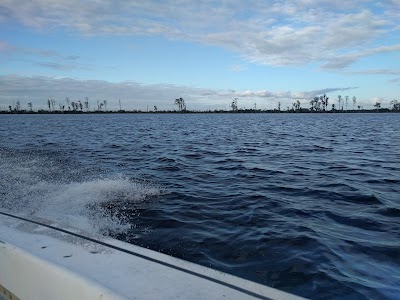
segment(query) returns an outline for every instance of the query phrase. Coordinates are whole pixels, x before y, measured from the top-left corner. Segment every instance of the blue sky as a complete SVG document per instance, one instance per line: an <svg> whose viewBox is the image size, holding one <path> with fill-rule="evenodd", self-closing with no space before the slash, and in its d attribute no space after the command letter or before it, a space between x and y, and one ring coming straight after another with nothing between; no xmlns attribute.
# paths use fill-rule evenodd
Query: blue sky
<svg viewBox="0 0 400 300"><path fill-rule="evenodd" d="M275 108L280 101L283 109L298 99L306 108L313 97L326 93L330 98L330 105L337 102L337 95L357 97L357 104L369 109L377 100L386 108L391 100L400 98L400 0L375 1L363 0L344 1L332 0L238 1L154 1L0 0L0 109L20 100L23 106L32 101L34 109L46 107L47 99L52 97L59 103L64 103L67 96L74 102L88 96L93 108L97 100L107 100L109 109L117 109L119 98L125 109L144 109L156 105L160 109L173 109L174 98L183 97L189 109L227 109L233 98L238 98L239 107L252 107L256 102L258 108Z"/></svg>

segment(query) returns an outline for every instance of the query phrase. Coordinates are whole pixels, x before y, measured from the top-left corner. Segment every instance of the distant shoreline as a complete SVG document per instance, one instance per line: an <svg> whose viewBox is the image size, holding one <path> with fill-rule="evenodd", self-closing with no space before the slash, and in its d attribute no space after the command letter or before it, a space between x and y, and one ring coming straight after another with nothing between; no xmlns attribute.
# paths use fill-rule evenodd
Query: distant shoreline
<svg viewBox="0 0 400 300"><path fill-rule="evenodd" d="M243 113L262 114L268 113L277 114L294 114L298 113L307 114L331 114L362 113L400 113L400 111L396 110L392 110L387 108L380 108L382 109L360 110L339 110L319 111L317 112L307 109L283 111L273 110L261 110L247 109L234 111L230 110L211 110L199 111L195 110L179 111L174 110L172 111L145 111L137 110L97 111L72 111L74 110L66 111L62 111L58 110L52 111L45 110L31 111L26 110L12 111L0 111L0 114L239 114Z"/></svg>

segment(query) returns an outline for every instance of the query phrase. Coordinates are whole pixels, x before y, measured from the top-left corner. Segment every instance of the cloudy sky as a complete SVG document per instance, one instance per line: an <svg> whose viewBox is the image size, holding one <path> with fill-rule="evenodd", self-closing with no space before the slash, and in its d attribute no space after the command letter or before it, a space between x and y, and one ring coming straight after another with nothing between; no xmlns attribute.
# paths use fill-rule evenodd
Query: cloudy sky
<svg viewBox="0 0 400 300"><path fill-rule="evenodd" d="M118 108L119 98L124 109L144 109L157 105L159 109L173 109L174 98L183 97L186 101L188 109L227 109L233 98L238 98L239 107L274 108L279 102L285 108L298 99L307 108L312 97L325 93L337 104L337 95L357 97L357 104L369 109L379 100L385 108L392 99L400 99L400 0L327 0L201 1L179 0L175 1L81 0L0 0L0 109L20 100L23 107L32 101L34 109L44 108L49 97L61 104L67 96L74 102L88 96L93 107L97 100L107 100L109 109Z"/></svg>

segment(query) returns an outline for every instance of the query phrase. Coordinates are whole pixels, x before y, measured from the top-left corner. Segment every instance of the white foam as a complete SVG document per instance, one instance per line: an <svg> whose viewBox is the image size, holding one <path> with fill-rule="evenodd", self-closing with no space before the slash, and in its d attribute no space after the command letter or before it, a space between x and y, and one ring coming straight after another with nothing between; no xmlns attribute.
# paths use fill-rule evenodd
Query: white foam
<svg viewBox="0 0 400 300"><path fill-rule="evenodd" d="M4 186L1 197L0 206L19 213L32 215L50 220L57 223L75 227L89 232L102 233L122 233L131 228L131 224L121 215L121 211L128 209L133 210L136 205L163 193L161 188L152 184L133 180L123 176L101 174L101 178L93 178L76 181L71 180L71 174L60 175L60 170L54 170L63 166L54 161L50 163L44 158L25 156L12 157L8 155L2 156L0 152L0 178ZM52 178L51 174L56 174L56 178Z"/></svg>
<svg viewBox="0 0 400 300"><path fill-rule="evenodd" d="M48 186L48 192L41 210L35 213L39 216L54 219L65 224L77 226L82 229L88 230L120 232L129 229L130 225L126 223L122 217L117 217L117 213L121 210L133 206L137 203L142 202L151 197L160 195L161 189L156 187L147 185L130 180L126 178L118 177L120 178L109 178L83 182L74 182L66 184L59 184ZM113 212L106 209L101 204L110 203L116 208Z"/></svg>

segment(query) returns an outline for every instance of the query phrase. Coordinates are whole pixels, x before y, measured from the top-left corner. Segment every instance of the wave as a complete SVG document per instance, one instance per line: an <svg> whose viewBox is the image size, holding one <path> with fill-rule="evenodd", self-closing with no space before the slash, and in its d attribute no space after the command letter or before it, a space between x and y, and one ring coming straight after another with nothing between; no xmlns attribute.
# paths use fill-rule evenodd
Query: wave
<svg viewBox="0 0 400 300"><path fill-rule="evenodd" d="M161 195L165 191L155 184L117 174L102 172L69 162L60 158L60 154L45 154L37 151L23 152L4 149L0 149L0 171L1 193L0 207L19 214L29 215L42 218L62 224L75 227L91 233L112 234L124 233L132 227L125 216L127 211L131 215L137 207L153 197Z"/></svg>

